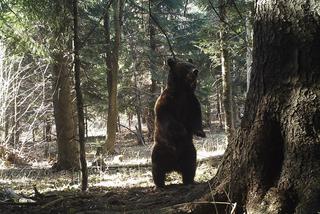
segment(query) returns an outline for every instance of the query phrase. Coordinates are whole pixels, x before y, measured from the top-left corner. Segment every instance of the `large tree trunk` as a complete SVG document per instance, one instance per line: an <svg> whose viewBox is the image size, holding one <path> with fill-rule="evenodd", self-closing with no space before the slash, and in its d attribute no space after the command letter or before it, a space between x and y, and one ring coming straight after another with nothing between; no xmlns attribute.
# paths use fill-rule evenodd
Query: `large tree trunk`
<svg viewBox="0 0 320 214"><path fill-rule="evenodd" d="M67 58L63 52L53 55L54 63L52 70L53 72L53 96L54 116L55 120L57 137L58 149L58 161L54 168L59 170L70 169L79 169L79 149L75 134L76 134L76 129L74 117L74 106L72 102L71 90L70 86L72 85L69 72L69 68L67 65Z"/></svg>
<svg viewBox="0 0 320 214"><path fill-rule="evenodd" d="M225 126L225 130L227 138L227 142L231 142L230 141L233 135L234 131L233 105L231 81L230 66L229 52L226 46L226 39L227 41L226 34L226 4L225 0L219 0L219 9L221 22L220 37L220 48L222 76L222 83L223 95L222 97L224 106Z"/></svg>
<svg viewBox="0 0 320 214"><path fill-rule="evenodd" d="M53 6L53 12L57 13L56 20L58 24L53 30L53 34L56 41L55 48L51 53L52 62L52 78L53 100L54 115L56 130L58 149L58 158L57 163L52 167L56 170L65 170L78 169L80 168L79 157L79 146L77 140L75 106L72 101L73 99L72 90L73 82L71 78L71 67L67 64L71 62L69 53L71 45L69 35L69 28L71 25L71 19L72 1L64 1L62 2L56 2Z"/></svg>
<svg viewBox="0 0 320 214"><path fill-rule="evenodd" d="M261 0L257 2L254 30L253 72L240 131L235 141L229 144L222 163L215 177L211 183L215 191L207 195L209 199L213 197L219 200L227 200L227 193L232 202L237 202L237 213L317 213L320 209L320 98L320 35L319 2L299 0L292 1L282 0Z"/></svg>

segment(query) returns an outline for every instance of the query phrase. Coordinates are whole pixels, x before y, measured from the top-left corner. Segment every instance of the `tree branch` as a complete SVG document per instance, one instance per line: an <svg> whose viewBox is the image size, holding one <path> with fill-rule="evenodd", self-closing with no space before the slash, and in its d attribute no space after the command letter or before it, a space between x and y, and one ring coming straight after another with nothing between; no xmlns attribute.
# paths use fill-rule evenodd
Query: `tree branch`
<svg viewBox="0 0 320 214"><path fill-rule="evenodd" d="M156 19L152 14L151 7L151 0L149 0L149 15L153 21L157 26L159 29L164 35L166 39L169 46L170 52L171 50L172 56L175 60L176 59L174 51L170 41L165 31Z"/></svg>
<svg viewBox="0 0 320 214"><path fill-rule="evenodd" d="M134 7L138 8L141 11L147 11L149 15L152 20L162 33L165 37L171 53L173 58L174 58L175 60L176 56L175 54L169 38L166 32L159 23L153 15L151 9L151 0L149 0L149 11L148 11L144 8L136 4L134 1L130 0L130 1Z"/></svg>
<svg viewBox="0 0 320 214"><path fill-rule="evenodd" d="M236 4L235 0L231 0L231 2L236 10L238 14L242 21L243 23L245 21L239 9Z"/></svg>
<svg viewBox="0 0 320 214"><path fill-rule="evenodd" d="M107 12L109 7L110 7L113 0L109 0L106 5L105 7L105 11L101 17L100 18L96 25L92 28L80 44L79 47L79 49L82 49L85 45L88 40L94 32L98 26L99 24L103 19Z"/></svg>
<svg viewBox="0 0 320 214"><path fill-rule="evenodd" d="M246 40L243 36L233 29L231 25L227 22L223 20L216 8L214 6L211 0L208 0L208 2L210 6L221 22L225 24L225 25L229 27L229 29L237 35L244 41L246 41Z"/></svg>

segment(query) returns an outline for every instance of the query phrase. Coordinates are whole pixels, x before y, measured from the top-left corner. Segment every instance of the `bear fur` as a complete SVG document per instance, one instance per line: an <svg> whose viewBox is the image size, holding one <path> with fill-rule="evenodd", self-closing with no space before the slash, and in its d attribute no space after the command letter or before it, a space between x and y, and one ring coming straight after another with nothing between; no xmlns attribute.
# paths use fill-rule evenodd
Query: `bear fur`
<svg viewBox="0 0 320 214"><path fill-rule="evenodd" d="M168 63L170 68L168 76L167 86L156 101L155 108L155 120L154 143L152 153L152 173L154 182L157 187L164 187L166 172L176 171L182 174L183 184L189 184L193 183L196 169L196 151L192 141L194 134L205 138L202 126L201 108L200 103L195 95L196 86L198 71L194 65L190 62L179 61L169 58Z"/></svg>

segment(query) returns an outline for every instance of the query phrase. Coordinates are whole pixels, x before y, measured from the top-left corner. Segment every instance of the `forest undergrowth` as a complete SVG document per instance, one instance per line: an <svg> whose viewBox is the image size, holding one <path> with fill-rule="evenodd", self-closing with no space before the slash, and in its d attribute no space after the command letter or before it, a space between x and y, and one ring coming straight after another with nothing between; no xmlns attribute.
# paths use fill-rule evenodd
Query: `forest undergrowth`
<svg viewBox="0 0 320 214"><path fill-rule="evenodd" d="M39 146L30 148L32 152L26 153L29 146L25 146L24 156L26 160L13 165L3 160L0 171L0 213L58 213L105 212L103 211L126 213L146 213L164 209L173 205L192 201L198 197L205 189L209 188L207 181L214 176L217 167L225 149L224 134L216 133L210 133L207 129L207 139L195 138L194 142L197 149L198 166L194 185L186 186L181 185L181 176L177 173L172 173L167 176L166 188L162 190L155 189L152 178L150 157L152 143L148 142L144 145L137 145L135 137L128 132L123 132L118 136L117 153L103 158L95 153L100 144L99 138L91 138L87 145L87 158L89 169L89 189L86 193L80 192L80 173L76 171L72 172L64 171L56 172L51 168L55 157L45 158L39 158L43 148ZM55 150L55 144L51 144L48 150Z"/></svg>

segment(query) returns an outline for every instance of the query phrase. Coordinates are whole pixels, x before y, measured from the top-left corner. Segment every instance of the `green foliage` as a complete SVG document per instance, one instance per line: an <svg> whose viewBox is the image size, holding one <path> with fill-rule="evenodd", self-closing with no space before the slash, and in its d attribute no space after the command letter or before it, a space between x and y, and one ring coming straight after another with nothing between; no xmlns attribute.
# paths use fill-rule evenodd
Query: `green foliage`
<svg viewBox="0 0 320 214"><path fill-rule="evenodd" d="M220 74L219 19L206 0L156 0L151 2L151 12L166 33L178 58L184 60L191 58L200 69L199 86L197 91L202 103L215 101L211 99L217 93L216 86L220 84ZM54 53L63 51L67 56L72 54L72 24L71 1L59 0L9 0L0 2L0 39L10 51L6 54L17 55L27 53L35 58L45 59L50 62ZM155 37L156 49L155 53L151 54L150 47L150 36L149 32L150 26L148 1L142 0L127 0L124 10L122 41L120 53L120 69L118 85L119 110L121 113L134 112L137 104L137 92L141 96L142 106L146 106L151 98L150 91L151 78L155 80L158 87L163 89L165 86L167 73L166 60L171 54L165 37L157 25L154 26L156 30ZM106 68L105 54L106 46L104 37L103 18L108 0L89 1L79 1L80 26L82 85L86 105L92 115L102 115L106 112L107 100ZM242 96L245 88L245 59L246 49L244 20L246 13L252 6L252 2L244 1L236 1L236 6L231 4L227 6L228 18L228 46L231 56L233 66L232 77L238 96ZM157 63L150 71L150 62L152 58ZM211 0L214 6L218 7L217 1ZM157 89L156 96L161 92ZM133 81L136 75L137 82ZM72 62L70 57L70 68Z"/></svg>
<svg viewBox="0 0 320 214"><path fill-rule="evenodd" d="M0 37L6 44L8 48L12 54L17 54L21 53L28 52L33 55L38 56L45 57L46 53L46 48L39 41L43 39L41 35L37 34L39 27L36 22L30 19L31 17L27 16L23 13L20 13L21 9L21 5L16 4L12 1L5 2L7 3L2 2L1 7L2 13L0 13Z"/></svg>

